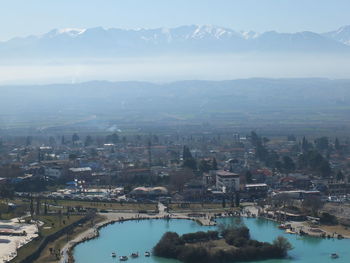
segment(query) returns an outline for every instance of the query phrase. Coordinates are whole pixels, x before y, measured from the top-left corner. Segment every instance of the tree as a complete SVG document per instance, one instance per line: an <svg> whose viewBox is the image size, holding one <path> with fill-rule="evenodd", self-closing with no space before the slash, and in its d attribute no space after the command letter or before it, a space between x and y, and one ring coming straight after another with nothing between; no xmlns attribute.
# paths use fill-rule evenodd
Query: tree
<svg viewBox="0 0 350 263"><path fill-rule="evenodd" d="M226 200L225 195L222 199L222 207L225 208L226 206Z"/></svg>
<svg viewBox="0 0 350 263"><path fill-rule="evenodd" d="M338 220L337 220L336 216L332 215L328 213L325 212L321 214L320 221L321 224L332 225L336 225L338 224Z"/></svg>
<svg viewBox="0 0 350 263"><path fill-rule="evenodd" d="M41 205L40 198L37 198L36 201L36 215L40 215L40 209Z"/></svg>
<svg viewBox="0 0 350 263"><path fill-rule="evenodd" d="M309 196L303 200L302 205L304 209L310 209L313 216L318 216L319 209L320 210L323 206L323 204L320 198L315 196Z"/></svg>
<svg viewBox="0 0 350 263"><path fill-rule="evenodd" d="M196 162L194 158L185 160L184 159L183 166L189 168L193 170L196 170L197 166Z"/></svg>
<svg viewBox="0 0 350 263"><path fill-rule="evenodd" d="M249 171L248 171L245 173L246 181L249 185L250 184L254 181L252 181L252 176L253 176L251 172Z"/></svg>
<svg viewBox="0 0 350 263"><path fill-rule="evenodd" d="M341 170L339 170L336 176L336 180L339 181L344 181L344 176Z"/></svg>
<svg viewBox="0 0 350 263"><path fill-rule="evenodd" d="M105 140L107 144L108 143L112 143L115 144L119 143L119 136L115 133L111 134L113 135L107 135Z"/></svg>
<svg viewBox="0 0 350 263"><path fill-rule="evenodd" d="M330 176L332 171L328 160L323 157L319 152L315 151L307 151L309 152L305 152L298 157L298 163L300 168L308 168L313 171L318 173L323 177L328 177Z"/></svg>
<svg viewBox="0 0 350 263"><path fill-rule="evenodd" d="M32 137L28 136L26 138L26 146L30 146L32 143Z"/></svg>
<svg viewBox="0 0 350 263"><path fill-rule="evenodd" d="M252 131L250 137L251 142L253 146L257 146L259 142L260 143L261 143L261 139L260 138L255 131Z"/></svg>
<svg viewBox="0 0 350 263"><path fill-rule="evenodd" d="M189 168L193 170L196 170L197 168L196 160L193 158L191 153L188 147L186 146L184 146L183 149L183 166Z"/></svg>
<svg viewBox="0 0 350 263"><path fill-rule="evenodd" d="M308 166L308 162L307 158L305 154L302 154L298 155L297 163L299 168L302 169L307 168Z"/></svg>
<svg viewBox="0 0 350 263"><path fill-rule="evenodd" d="M284 156L283 159L283 166L284 170L288 173L294 171L295 169L295 165L293 160L288 156Z"/></svg>
<svg viewBox="0 0 350 263"><path fill-rule="evenodd" d="M209 162L210 161L205 160L201 160L199 163L198 167L200 171L205 173L209 171L210 169L211 171L211 166Z"/></svg>
<svg viewBox="0 0 350 263"><path fill-rule="evenodd" d="M293 249L293 248L289 241L285 238L281 236L279 236L273 241L273 245L280 249L283 255L287 255L287 253L288 251Z"/></svg>
<svg viewBox="0 0 350 263"><path fill-rule="evenodd" d="M170 185L178 191L181 192L183 189L185 184L195 177L192 170L187 168L186 170L186 168L180 171L174 171L170 173Z"/></svg>
<svg viewBox="0 0 350 263"><path fill-rule="evenodd" d="M264 145L265 145L271 140L266 137L262 137L264 138L262 140Z"/></svg>
<svg viewBox="0 0 350 263"><path fill-rule="evenodd" d="M14 197L14 190L12 186L6 185L1 185L0 188L0 197L6 199L10 199Z"/></svg>
<svg viewBox="0 0 350 263"><path fill-rule="evenodd" d="M235 206L238 207L240 206L240 195L241 194L237 193L235 195Z"/></svg>
<svg viewBox="0 0 350 263"><path fill-rule="evenodd" d="M212 163L212 170L218 170L218 167L216 158L214 156Z"/></svg>
<svg viewBox="0 0 350 263"><path fill-rule="evenodd" d="M80 140L80 138L77 133L74 133L72 136L72 142L74 143Z"/></svg>
<svg viewBox="0 0 350 263"><path fill-rule="evenodd" d="M50 136L49 139L49 144L52 146L56 145L56 141L54 137L52 136Z"/></svg>
<svg viewBox="0 0 350 263"><path fill-rule="evenodd" d="M328 160L323 160L319 168L320 172L322 177L329 177L331 175L332 171Z"/></svg>
<svg viewBox="0 0 350 263"><path fill-rule="evenodd" d="M262 161L265 161L269 153L267 149L265 148L261 142L262 141L259 141L256 146L256 150L255 154L258 159Z"/></svg>
<svg viewBox="0 0 350 263"><path fill-rule="evenodd" d="M322 138L317 138L315 141L315 145L317 149L321 151L326 150L328 150L329 146L329 142L328 137L320 137Z"/></svg>
<svg viewBox="0 0 350 263"><path fill-rule="evenodd" d="M183 149L183 153L182 155L184 160L193 158L193 157L188 147L186 146L184 146Z"/></svg>
<svg viewBox="0 0 350 263"><path fill-rule="evenodd" d="M337 139L336 137L334 146L336 150L340 150L341 148L338 138Z"/></svg>
<svg viewBox="0 0 350 263"><path fill-rule="evenodd" d="M44 215L47 215L48 213L48 207L49 207L47 203L47 200L45 200L44 207Z"/></svg>
<svg viewBox="0 0 350 263"><path fill-rule="evenodd" d="M301 147L303 152L307 152L308 151L312 148L312 144L308 142L308 141L304 136L303 138Z"/></svg>
<svg viewBox="0 0 350 263"><path fill-rule="evenodd" d="M34 214L34 201L32 195L30 198L30 214L32 218Z"/></svg>
<svg viewBox="0 0 350 263"><path fill-rule="evenodd" d="M273 168L277 168L276 166L279 161L280 158L277 152L273 151L270 151L265 160L265 163L267 167Z"/></svg>
<svg viewBox="0 0 350 263"><path fill-rule="evenodd" d="M8 211L8 205L2 202L0 202L0 219L3 213L7 213Z"/></svg>
<svg viewBox="0 0 350 263"><path fill-rule="evenodd" d="M93 140L91 136L89 134L85 139L85 143L84 144L85 146L89 146L93 144Z"/></svg>

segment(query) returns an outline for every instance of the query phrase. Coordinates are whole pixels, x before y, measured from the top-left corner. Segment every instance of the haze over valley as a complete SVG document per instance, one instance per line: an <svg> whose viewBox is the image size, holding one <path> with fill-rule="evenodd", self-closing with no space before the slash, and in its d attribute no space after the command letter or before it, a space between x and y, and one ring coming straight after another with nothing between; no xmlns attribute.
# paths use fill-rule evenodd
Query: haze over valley
<svg viewBox="0 0 350 263"><path fill-rule="evenodd" d="M98 131L106 132L110 127L130 127L137 129L147 126L178 127L196 125L210 125L232 129L252 129L261 128L270 132L277 128L289 133L291 128L299 132L307 130L322 133L322 129L332 129L343 133L345 128L349 128L350 104L350 80L309 79L249 79L218 81L184 81L159 84L144 82L115 82L97 81L73 84L64 84L21 86L4 86L0 87L2 95L0 99L0 124L3 129L26 128L45 130L68 129L83 127Z"/></svg>

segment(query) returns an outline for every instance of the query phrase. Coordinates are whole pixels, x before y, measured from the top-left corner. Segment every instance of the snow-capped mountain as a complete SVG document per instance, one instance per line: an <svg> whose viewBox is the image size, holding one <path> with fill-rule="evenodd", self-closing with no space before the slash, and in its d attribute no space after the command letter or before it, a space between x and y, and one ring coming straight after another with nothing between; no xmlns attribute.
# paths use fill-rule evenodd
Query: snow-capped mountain
<svg viewBox="0 0 350 263"><path fill-rule="evenodd" d="M341 28L336 31L320 34L309 32L287 33L279 33L274 31L262 33L237 31L227 28L209 25L190 25L173 28L140 29L134 30L119 29L115 28L105 29L101 27L85 29L70 28L66 29L54 29L47 33L37 36L31 36L20 38L15 38L5 42L0 42L0 56L6 58L19 58L33 57L37 58L48 57L103 57L176 54L204 54L254 52L350 52L350 26Z"/></svg>
<svg viewBox="0 0 350 263"><path fill-rule="evenodd" d="M340 42L346 45L350 46L350 26L344 26L338 29L338 30L325 33L324 36L326 36L330 38Z"/></svg>

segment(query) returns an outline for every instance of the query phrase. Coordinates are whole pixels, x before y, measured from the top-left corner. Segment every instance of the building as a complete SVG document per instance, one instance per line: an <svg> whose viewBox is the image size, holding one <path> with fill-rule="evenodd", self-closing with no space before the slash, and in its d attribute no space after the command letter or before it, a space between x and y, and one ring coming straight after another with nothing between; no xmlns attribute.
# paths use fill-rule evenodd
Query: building
<svg viewBox="0 0 350 263"><path fill-rule="evenodd" d="M322 194L318 191L314 191L298 190L294 190L290 191L281 191L273 193L272 196L275 199L296 199L301 200L310 197L320 197L321 195Z"/></svg>
<svg viewBox="0 0 350 263"><path fill-rule="evenodd" d="M341 195L346 195L350 193L350 184L348 183L343 182L341 183L332 183L328 184L328 191L329 195L336 195L334 196Z"/></svg>
<svg viewBox="0 0 350 263"><path fill-rule="evenodd" d="M207 173L203 173L202 182L203 180L203 185L206 187L210 187L215 186L216 182L216 170L212 170Z"/></svg>
<svg viewBox="0 0 350 263"><path fill-rule="evenodd" d="M192 181L190 182L185 184L182 194L185 200L192 201L198 201L202 200L205 192L205 189L203 184L202 181Z"/></svg>
<svg viewBox="0 0 350 263"><path fill-rule="evenodd" d="M45 167L45 175L46 177L59 178L63 175L63 168L58 166L51 166L53 167L47 166L49 167Z"/></svg>
<svg viewBox="0 0 350 263"><path fill-rule="evenodd" d="M240 189L240 176L237 174L230 172L222 170L218 170L217 172L216 170L216 188L224 192L232 192L239 191Z"/></svg>
<svg viewBox="0 0 350 263"><path fill-rule="evenodd" d="M92 177L92 169L89 167L84 167L80 168L70 168L69 170L69 174L72 179L87 180L91 179Z"/></svg>
<svg viewBox="0 0 350 263"><path fill-rule="evenodd" d="M267 184L261 183L263 184L246 184L244 188L244 193L250 198L264 198L266 197L268 192L268 188Z"/></svg>

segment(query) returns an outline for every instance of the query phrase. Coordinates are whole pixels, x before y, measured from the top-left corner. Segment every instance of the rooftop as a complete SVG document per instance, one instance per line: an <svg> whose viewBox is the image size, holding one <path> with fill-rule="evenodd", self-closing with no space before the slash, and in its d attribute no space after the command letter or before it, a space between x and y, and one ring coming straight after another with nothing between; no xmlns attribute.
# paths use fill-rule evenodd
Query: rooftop
<svg viewBox="0 0 350 263"><path fill-rule="evenodd" d="M235 173L230 172L222 170L218 170L216 173L216 175L220 176L221 177L239 177L239 175Z"/></svg>

